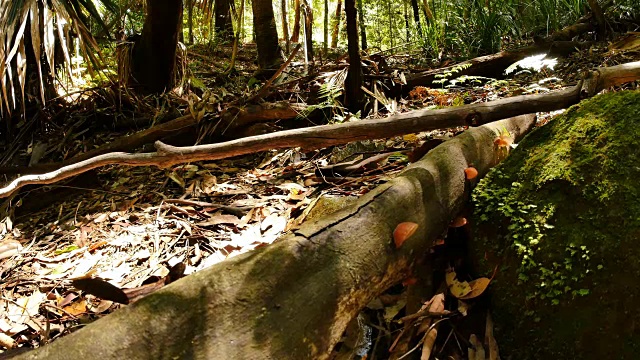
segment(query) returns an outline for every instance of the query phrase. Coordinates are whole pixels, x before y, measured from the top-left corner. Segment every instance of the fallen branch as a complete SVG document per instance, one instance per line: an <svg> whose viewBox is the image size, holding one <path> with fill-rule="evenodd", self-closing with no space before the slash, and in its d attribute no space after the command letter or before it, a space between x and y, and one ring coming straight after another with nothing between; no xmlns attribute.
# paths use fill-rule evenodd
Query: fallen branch
<svg viewBox="0 0 640 360"><path fill-rule="evenodd" d="M433 240L447 228L449 221L462 209L470 189L463 171L472 162L482 176L495 164L496 154L493 143L497 133L505 129L518 139L535 123L535 116L529 115L498 122L470 130L434 149L422 160L409 167L398 177L366 194L353 205L327 217L306 224L267 247L238 256L181 279L144 298L50 344L17 357L17 359L73 359L91 356L102 360L121 359L327 359L350 320L378 294L408 276L423 254L427 254ZM418 231L398 248L393 247L392 234L396 226L405 220L418 223Z"/></svg>
<svg viewBox="0 0 640 360"><path fill-rule="evenodd" d="M639 79L640 75L640 61L606 68L600 68L588 74L584 81L571 88L544 94L524 95L488 102L436 110L418 110L392 116L384 119L360 121L333 125L325 125L278 132L239 139L222 143L184 147L175 147L159 142L155 144L157 152L134 154L116 152L102 155L76 163L42 175L28 175L17 178L5 187L0 189L0 197L7 197L20 188L32 184L50 184L82 173L92 169L115 164L131 166L157 166L163 168L183 163L219 159L274 149L298 147L309 150L363 140L387 138L411 133L458 126L477 126L498 120L524 114L562 109L578 103L582 98L592 96L604 89Z"/></svg>
<svg viewBox="0 0 640 360"><path fill-rule="evenodd" d="M0 168L0 174L41 174L105 154L115 152L130 151L139 147L170 136L175 136L190 130L198 124L197 120L189 114L118 139L92 150L59 163L47 163L39 164L29 167L10 167ZM265 103L257 105L250 104L241 108L235 107L229 107L221 115L221 122L219 126L226 136L233 136L235 131L240 128L245 128L255 123L268 122L285 119L293 119L297 117L302 109L300 105L287 102L278 102L276 103Z"/></svg>
<svg viewBox="0 0 640 360"><path fill-rule="evenodd" d="M473 76L496 77L500 77L508 66L520 60L529 56L545 53L551 56L564 57L579 49L587 47L591 44L577 42L565 41L561 41L545 42L543 41L528 47L514 50L504 51L494 54L478 57L449 67L436 69L414 74L408 75L406 79L407 84L400 87L396 86L392 88L392 91L406 93L416 86L430 86L437 76L458 67L468 65L470 66L454 73L455 77L466 75Z"/></svg>

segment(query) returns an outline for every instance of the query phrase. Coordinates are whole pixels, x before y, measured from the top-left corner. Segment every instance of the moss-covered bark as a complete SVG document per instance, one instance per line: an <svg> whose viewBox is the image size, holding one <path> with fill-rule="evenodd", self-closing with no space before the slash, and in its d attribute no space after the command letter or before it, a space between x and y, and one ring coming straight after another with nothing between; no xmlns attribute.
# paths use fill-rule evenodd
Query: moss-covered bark
<svg viewBox="0 0 640 360"><path fill-rule="evenodd" d="M640 218L640 131L638 127L638 115L640 111L640 91L627 91L601 95L571 108L563 115L527 136L505 162L491 171L474 192L475 220L480 224L472 247L479 271L489 273L499 264L499 270L494 283L492 297L497 327L496 332L502 353L516 359L636 359L640 350Z"/></svg>

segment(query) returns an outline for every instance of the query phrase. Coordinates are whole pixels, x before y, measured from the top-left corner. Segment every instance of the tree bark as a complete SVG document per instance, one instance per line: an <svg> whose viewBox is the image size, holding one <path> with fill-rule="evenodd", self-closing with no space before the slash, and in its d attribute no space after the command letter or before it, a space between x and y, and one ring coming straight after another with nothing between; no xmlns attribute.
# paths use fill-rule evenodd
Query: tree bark
<svg viewBox="0 0 640 360"><path fill-rule="evenodd" d="M357 22L357 14L355 0L345 0L345 6L347 29L349 64L349 70L345 84L346 88L345 91L346 105L350 112L355 114L362 109L364 94L361 88L363 83L363 73L360 59Z"/></svg>
<svg viewBox="0 0 640 360"><path fill-rule="evenodd" d="M153 93L159 93L169 89L173 86L174 74L178 37L181 29L183 4L182 0L148 0L146 4L146 16L140 40L135 44L133 52L133 62L132 77L142 86L143 90Z"/></svg>
<svg viewBox="0 0 640 360"><path fill-rule="evenodd" d="M423 9L425 16L425 21L428 25L429 24L434 21L433 17L434 17L429 5L429 0L424 0L423 3Z"/></svg>
<svg viewBox="0 0 640 360"><path fill-rule="evenodd" d="M306 0L302 0L302 10L304 13L304 30L306 50L306 58L307 62L313 62L314 56L313 43L312 39L313 29L313 9Z"/></svg>
<svg viewBox="0 0 640 360"><path fill-rule="evenodd" d="M534 115L506 120L467 131L432 150L425 158L407 168L401 175L358 199L355 204L313 222L306 223L270 246L235 257L177 281L156 292L48 345L17 357L17 359L79 359L89 357L101 359L327 359L350 320L378 294L409 276L413 268L424 259L433 242L461 210L469 195L470 188L463 171L471 162L483 176L497 162L493 143L497 132L508 130L516 139L521 137L535 124ZM418 223L418 231L398 248L392 245L392 234L397 224L408 221Z"/></svg>
<svg viewBox="0 0 640 360"><path fill-rule="evenodd" d="M325 55L326 55L328 51L329 39L329 5L328 0L324 0L324 41L323 48Z"/></svg>
<svg viewBox="0 0 640 360"><path fill-rule="evenodd" d="M295 42L295 43L299 42L300 27L301 9L301 5L300 0L295 0L294 19L294 25L291 40L291 42Z"/></svg>
<svg viewBox="0 0 640 360"><path fill-rule="evenodd" d="M340 22L342 14L342 0L338 0L337 5L335 16L333 20L332 29L332 37L331 46L332 48L336 48L338 43L339 35L339 30Z"/></svg>
<svg viewBox="0 0 640 360"><path fill-rule="evenodd" d="M283 33L283 37L285 41L285 53L288 55L290 51L290 43L288 23L287 17L287 13L286 0L281 0L281 13L282 23Z"/></svg>
<svg viewBox="0 0 640 360"><path fill-rule="evenodd" d="M604 16L604 13L597 0L588 0L588 3L595 18L598 26L598 39L602 39L606 37L607 31L606 24L606 20Z"/></svg>
<svg viewBox="0 0 640 360"><path fill-rule="evenodd" d="M215 13L214 11L215 23L214 28L215 30L216 38L223 41L230 41L233 37L233 26L231 17L230 12L230 0L215 0Z"/></svg>
<svg viewBox="0 0 640 360"><path fill-rule="evenodd" d="M278 42L278 37L272 3L270 0L252 0L254 34L256 38L258 57L258 63L261 74L267 75L276 72L282 61L280 54L280 48Z"/></svg>
<svg viewBox="0 0 640 360"><path fill-rule="evenodd" d="M361 42L361 48L362 50L366 50L368 48L367 44L366 35L366 29L364 17L363 6L362 0L357 0L358 8L358 13L360 30Z"/></svg>
<svg viewBox="0 0 640 360"><path fill-rule="evenodd" d="M420 21L419 9L417 0L410 0L413 11L414 19L419 36L422 37L423 35L422 27Z"/></svg>
<svg viewBox="0 0 640 360"><path fill-rule="evenodd" d="M188 0L188 24L189 30L188 34L189 40L189 44L193 44L194 43L193 30L193 14L194 0Z"/></svg>

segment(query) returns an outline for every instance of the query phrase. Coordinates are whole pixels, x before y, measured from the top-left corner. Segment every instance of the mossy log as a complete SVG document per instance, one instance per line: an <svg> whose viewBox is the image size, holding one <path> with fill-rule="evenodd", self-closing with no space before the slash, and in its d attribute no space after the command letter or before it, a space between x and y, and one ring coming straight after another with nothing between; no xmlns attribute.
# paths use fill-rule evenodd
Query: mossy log
<svg viewBox="0 0 640 360"><path fill-rule="evenodd" d="M640 279L640 189L637 182L640 177L640 133L637 115L640 111L640 91L624 91L601 95L580 103L546 125L535 130L522 141L506 161L494 169L480 182L473 195L475 200L474 221L478 226L470 248L479 274L496 274L491 288L492 307L501 354L513 359L637 359L640 353L640 287L637 283Z"/></svg>
<svg viewBox="0 0 640 360"><path fill-rule="evenodd" d="M526 115L473 128L435 148L421 160L411 165L398 177L363 196L355 204L315 221L304 224L272 245L228 260L182 279L53 343L17 357L21 359L204 359L327 359L348 323L362 308L384 290L410 275L412 268L428 251L433 241L446 230L450 221L461 209L469 194L470 187L464 171L471 162L482 176L494 165L500 154L494 147L494 139L506 130L518 139L531 128L535 120L533 115ZM418 231L398 249L393 245L392 234L397 224L409 221L419 224Z"/></svg>

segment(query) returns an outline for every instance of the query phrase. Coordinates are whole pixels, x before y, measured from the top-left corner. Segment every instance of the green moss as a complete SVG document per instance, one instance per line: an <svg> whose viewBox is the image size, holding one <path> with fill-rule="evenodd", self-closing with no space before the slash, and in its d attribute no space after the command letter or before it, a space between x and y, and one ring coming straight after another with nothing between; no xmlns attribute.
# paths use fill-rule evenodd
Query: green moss
<svg viewBox="0 0 640 360"><path fill-rule="evenodd" d="M640 302L640 291L631 279L640 279L640 251L636 240L640 237L640 158L640 133L637 122L640 111L640 91L628 91L598 96L570 109L563 115L528 135L506 161L490 172L474 191L475 218L479 225L475 250L479 271L488 272L499 264L501 268L496 287L497 305L509 318L507 328L537 320L571 338L577 329L597 327L596 319L590 320L574 312L578 309L602 313L601 304L595 303L605 297L622 296L626 299L610 303L623 310L628 297ZM547 355L562 353L562 344L556 339L546 338L543 348L550 349ZM575 339L561 339L573 344ZM626 351L625 345L619 345L621 351ZM620 316L612 311L609 316ZM636 342L640 345L640 333ZM560 318L565 321L560 327Z"/></svg>

